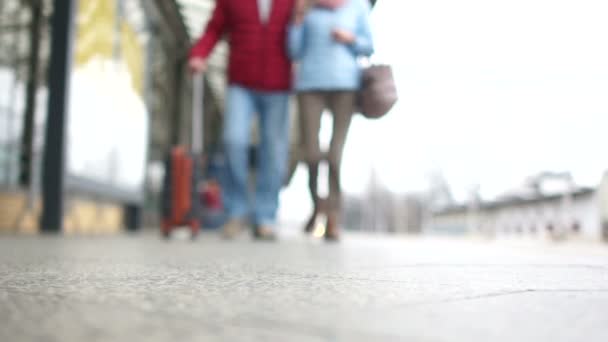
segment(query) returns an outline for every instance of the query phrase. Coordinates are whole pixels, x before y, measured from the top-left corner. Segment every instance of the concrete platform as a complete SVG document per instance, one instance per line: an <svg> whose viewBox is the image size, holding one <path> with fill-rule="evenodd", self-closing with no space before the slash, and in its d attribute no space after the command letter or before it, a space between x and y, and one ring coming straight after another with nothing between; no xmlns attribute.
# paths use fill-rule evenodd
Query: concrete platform
<svg viewBox="0 0 608 342"><path fill-rule="evenodd" d="M496 242L350 235L338 246L292 236L276 244L253 243L246 237L234 242L224 242L214 235L203 235L195 244L184 240L165 242L150 234L107 238L0 237L0 341L394 341L608 341L608 246L589 244L554 245L535 242Z"/></svg>

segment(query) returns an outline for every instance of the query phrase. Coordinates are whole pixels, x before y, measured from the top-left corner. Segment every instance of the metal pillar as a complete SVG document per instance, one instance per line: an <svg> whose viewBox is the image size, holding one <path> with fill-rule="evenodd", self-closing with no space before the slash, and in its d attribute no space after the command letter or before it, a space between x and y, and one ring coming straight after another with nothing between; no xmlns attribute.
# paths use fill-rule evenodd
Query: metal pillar
<svg viewBox="0 0 608 342"><path fill-rule="evenodd" d="M124 209L124 223L128 231L132 232L136 231L140 229L142 225L142 209L140 205L125 205L123 211Z"/></svg>
<svg viewBox="0 0 608 342"><path fill-rule="evenodd" d="M77 0L53 0L53 6L51 47L51 55L49 69L49 94L43 166L43 208L41 222L41 231L57 233L62 231L63 225L64 195L66 140L67 111L69 103L69 89L70 71L72 63L72 51L76 6Z"/></svg>
<svg viewBox="0 0 608 342"><path fill-rule="evenodd" d="M25 111L25 120L23 130L21 145L21 170L19 182L22 186L32 186L32 167L34 151L33 147L35 123L36 101L38 86L40 61L39 57L40 53L41 34L43 10L43 5L41 0L34 0L30 2L31 18L29 37L30 41L30 50L28 70L29 71L27 87Z"/></svg>

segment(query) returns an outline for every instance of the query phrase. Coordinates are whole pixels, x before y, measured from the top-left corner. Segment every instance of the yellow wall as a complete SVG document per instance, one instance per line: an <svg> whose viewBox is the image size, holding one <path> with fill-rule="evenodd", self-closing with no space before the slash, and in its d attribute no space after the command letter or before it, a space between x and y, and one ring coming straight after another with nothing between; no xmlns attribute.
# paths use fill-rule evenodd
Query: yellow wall
<svg viewBox="0 0 608 342"><path fill-rule="evenodd" d="M124 215L122 207L119 205L94 201L82 198L68 198L66 201L66 214L64 220L64 233L70 235L76 234L89 235L95 235L116 234L123 230ZM17 192L5 192L0 194L0 233L11 233L34 234L39 231L40 202L36 201L32 208L28 209L25 193Z"/></svg>
<svg viewBox="0 0 608 342"><path fill-rule="evenodd" d="M40 204L38 200L33 204L32 208L28 209L27 204L27 200L25 194L20 192L0 192L0 232L5 233L27 233L32 234L38 231L38 218L40 211Z"/></svg>
<svg viewBox="0 0 608 342"><path fill-rule="evenodd" d="M121 207L113 204L95 202L83 199L73 199L68 201L68 206L66 213L64 224L64 233L69 234L112 234L120 232L123 226L123 211Z"/></svg>

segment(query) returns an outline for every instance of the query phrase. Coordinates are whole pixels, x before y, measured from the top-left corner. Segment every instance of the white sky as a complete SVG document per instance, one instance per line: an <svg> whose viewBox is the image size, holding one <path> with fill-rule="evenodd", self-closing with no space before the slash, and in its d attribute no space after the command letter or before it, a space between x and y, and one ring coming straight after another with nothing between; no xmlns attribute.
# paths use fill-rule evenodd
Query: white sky
<svg viewBox="0 0 608 342"><path fill-rule="evenodd" d="M480 183L484 196L491 196L519 183L524 177L542 170L571 170L580 183L595 184L608 164L608 104L608 0L415 0L380 0L373 15L378 61L390 63L395 69L401 101L390 115L377 123L361 120L355 123L346 152L344 179L347 190L361 191L359 176L349 174L353 168L362 168L364 161L374 164L382 181L398 191L409 191L424 187L425 173L432 168L441 168L459 198L472 183ZM378 149L372 152L367 146L376 143Z"/></svg>
<svg viewBox="0 0 608 342"><path fill-rule="evenodd" d="M343 184L346 191L358 193L364 189L373 164L381 180L393 190L403 192L420 190L425 187L426 175L431 169L442 169L456 196L463 200L470 185L480 183L483 197L491 197L518 184L527 176L543 170L572 171L578 183L594 185L608 166L608 28L608 0L380 0L374 10L373 22L377 53L375 61L389 63L394 67L401 100L393 112L377 122L356 118L346 147L343 168ZM283 195L295 199L305 190L306 174L302 168L296 176L293 187ZM322 133L327 137L330 120Z"/></svg>

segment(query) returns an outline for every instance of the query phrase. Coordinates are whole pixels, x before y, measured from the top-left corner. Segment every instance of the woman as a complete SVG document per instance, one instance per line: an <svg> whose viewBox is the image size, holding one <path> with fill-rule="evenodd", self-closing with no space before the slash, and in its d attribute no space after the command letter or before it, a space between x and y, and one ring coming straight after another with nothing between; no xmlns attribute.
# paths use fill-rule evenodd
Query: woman
<svg viewBox="0 0 608 342"><path fill-rule="evenodd" d="M340 167L344 145L356 103L356 93L360 86L361 71L358 62L359 56L370 56L373 52L373 46L368 18L370 7L367 0L296 0L293 22L289 29L288 48L291 57L297 64L295 87L297 93L306 157L309 169L309 189L314 205L314 210L305 228L306 233L312 231L318 215L324 210L327 214L327 222L325 236L326 240L337 240L339 236L339 222L341 205ZM333 130L330 148L327 157L329 164L329 196L326 207L322 210L318 193L318 168L322 158L318 139L322 114L325 109L329 109L333 116Z"/></svg>

